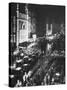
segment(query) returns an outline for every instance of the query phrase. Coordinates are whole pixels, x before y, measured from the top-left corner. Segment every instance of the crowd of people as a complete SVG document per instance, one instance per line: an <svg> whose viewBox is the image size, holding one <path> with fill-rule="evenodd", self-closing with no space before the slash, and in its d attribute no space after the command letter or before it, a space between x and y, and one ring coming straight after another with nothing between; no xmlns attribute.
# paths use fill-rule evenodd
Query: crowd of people
<svg viewBox="0 0 67 90"><path fill-rule="evenodd" d="M12 54L11 58L13 59L12 62L9 67L9 72L10 70L9 77L10 85L8 86L13 87L28 86L46 85L64 84L65 82L65 53L64 55L65 51L65 35L62 33L61 33L56 35L58 36L50 41L48 40L47 40L44 38L34 42L28 43L30 42L26 42L25 46L24 44L23 46L24 42L21 46L20 48L20 44L18 48L19 49L14 50L14 52ZM49 51L50 53L48 54L47 48L47 44L48 42L52 44L50 51ZM54 53L56 54L53 54Z"/></svg>

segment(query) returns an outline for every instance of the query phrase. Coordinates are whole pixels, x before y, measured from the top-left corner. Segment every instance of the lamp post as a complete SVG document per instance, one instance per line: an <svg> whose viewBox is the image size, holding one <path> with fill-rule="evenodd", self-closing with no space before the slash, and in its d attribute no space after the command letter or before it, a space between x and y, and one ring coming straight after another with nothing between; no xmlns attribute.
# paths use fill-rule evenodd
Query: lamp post
<svg viewBox="0 0 67 90"><path fill-rule="evenodd" d="M16 45L18 49L19 37L19 18L18 20L19 16L19 4L17 4L17 40Z"/></svg>
<svg viewBox="0 0 67 90"><path fill-rule="evenodd" d="M27 31L27 36L26 37L28 42L28 28L29 30L28 26L29 28L28 23L29 19L28 16L29 18L28 11L28 4L26 4L25 9L27 22L26 21Z"/></svg>

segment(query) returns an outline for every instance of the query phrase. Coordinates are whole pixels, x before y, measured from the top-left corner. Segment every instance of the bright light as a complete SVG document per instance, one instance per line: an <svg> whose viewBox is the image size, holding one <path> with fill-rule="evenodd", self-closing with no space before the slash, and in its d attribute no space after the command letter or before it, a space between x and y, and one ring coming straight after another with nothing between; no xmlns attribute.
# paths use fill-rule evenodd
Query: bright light
<svg viewBox="0 0 67 90"><path fill-rule="evenodd" d="M32 36L34 41L36 41L36 37L37 39L36 34L32 34L34 35Z"/></svg>

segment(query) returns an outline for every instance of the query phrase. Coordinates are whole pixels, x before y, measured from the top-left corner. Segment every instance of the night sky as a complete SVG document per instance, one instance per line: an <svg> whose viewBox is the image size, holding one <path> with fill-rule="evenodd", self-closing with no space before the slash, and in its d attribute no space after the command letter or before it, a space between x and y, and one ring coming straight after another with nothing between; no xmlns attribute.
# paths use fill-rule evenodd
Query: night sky
<svg viewBox="0 0 67 90"><path fill-rule="evenodd" d="M45 5L33 4L28 4L28 8L31 13L33 13L34 17L36 20L37 31L40 32L41 32L41 35L44 31L45 25L45 23L53 23L54 22L60 24L58 23L64 22L65 24L65 6L49 5ZM17 4L16 3L12 3L11 6L11 16L16 16L16 10ZM21 13L25 13L25 4L20 3L19 6L19 10Z"/></svg>

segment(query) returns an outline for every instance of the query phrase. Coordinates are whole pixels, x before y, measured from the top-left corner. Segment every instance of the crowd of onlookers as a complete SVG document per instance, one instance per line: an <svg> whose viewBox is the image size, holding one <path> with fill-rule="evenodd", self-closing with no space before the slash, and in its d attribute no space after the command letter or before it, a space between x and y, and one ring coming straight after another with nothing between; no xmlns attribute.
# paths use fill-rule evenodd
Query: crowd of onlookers
<svg viewBox="0 0 67 90"><path fill-rule="evenodd" d="M47 44L49 41L45 39L45 38L38 41L33 42L28 44L27 42L23 47L23 43L21 48L19 45L19 48L15 50L14 51L12 54L11 59L12 57L12 61L9 67L9 72L10 70L9 77L9 82L10 80L9 86L11 87L28 86L43 85L49 85L60 84L64 84L65 82L65 53L64 55L65 51L65 35L61 33L60 33L59 37L54 39L55 40L50 41L50 43L53 43L51 49L50 49L51 51L48 55L46 52Z"/></svg>

